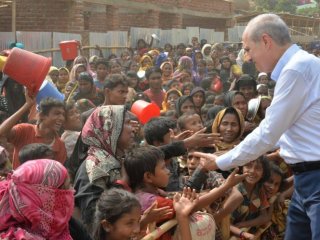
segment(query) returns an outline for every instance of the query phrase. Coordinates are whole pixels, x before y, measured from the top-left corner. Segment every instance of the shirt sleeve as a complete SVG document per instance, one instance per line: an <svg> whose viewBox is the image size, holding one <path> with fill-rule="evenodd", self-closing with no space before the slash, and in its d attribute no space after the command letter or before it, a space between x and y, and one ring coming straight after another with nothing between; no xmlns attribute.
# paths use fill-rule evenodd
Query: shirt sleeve
<svg viewBox="0 0 320 240"><path fill-rule="evenodd" d="M301 110L307 97L307 92L306 81L300 73L294 70L286 70L281 76L277 82L274 98L269 108L267 109L265 118L255 130L250 134L236 147L227 153L217 158L216 163L220 169L225 170L246 164L246 163L256 159L263 154L272 149L285 131L291 127L300 116L302 111Z"/></svg>

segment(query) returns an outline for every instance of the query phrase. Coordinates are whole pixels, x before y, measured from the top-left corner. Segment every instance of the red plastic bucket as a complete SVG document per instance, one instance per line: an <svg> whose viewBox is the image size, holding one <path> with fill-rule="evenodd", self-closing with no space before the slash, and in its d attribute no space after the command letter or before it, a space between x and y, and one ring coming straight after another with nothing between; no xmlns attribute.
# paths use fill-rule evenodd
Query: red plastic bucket
<svg viewBox="0 0 320 240"><path fill-rule="evenodd" d="M75 40L72 40L68 41L63 41L59 43L59 45L61 52L62 59L66 61L67 60L71 60L75 59L78 55L78 48L79 42Z"/></svg>
<svg viewBox="0 0 320 240"><path fill-rule="evenodd" d="M150 103L143 100L136 100L138 101L134 102L131 108L131 112L135 114L138 118L141 123L144 124L148 122L151 118L160 116L160 108L154 103Z"/></svg>
<svg viewBox="0 0 320 240"><path fill-rule="evenodd" d="M36 94L38 91L48 72L51 65L51 59L19 48L13 48L8 58L7 59L3 69L3 72L19 83L27 87L27 88L31 94Z"/></svg>

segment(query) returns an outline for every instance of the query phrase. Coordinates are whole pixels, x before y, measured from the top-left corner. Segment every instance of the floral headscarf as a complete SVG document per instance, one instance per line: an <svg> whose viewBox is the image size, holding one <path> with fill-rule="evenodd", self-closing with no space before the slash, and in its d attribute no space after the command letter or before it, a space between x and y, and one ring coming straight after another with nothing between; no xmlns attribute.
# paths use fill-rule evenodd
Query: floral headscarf
<svg viewBox="0 0 320 240"><path fill-rule="evenodd" d="M82 141L89 146L88 155L86 159L86 167L88 176L90 182L105 188L107 183L111 183L120 179L121 162L116 157L117 144L123 128L125 113L125 109L123 105L111 105L107 106L102 106L97 108L90 116L83 127L82 134Z"/></svg>
<svg viewBox="0 0 320 240"><path fill-rule="evenodd" d="M67 240L72 239L70 235L68 223L72 215L74 204L74 190L59 189L68 177L67 169L60 163L54 160L42 159L29 161L23 164L18 168L5 180L0 182L0 239L21 239L32 240L36 239Z"/></svg>
<svg viewBox="0 0 320 240"><path fill-rule="evenodd" d="M219 133L219 127L221 123L223 118L225 115L227 110L233 109L234 111L238 116L240 127L239 133L236 139L231 143L224 143L226 142L216 143L215 146L216 150L219 151L231 150L235 145L239 144L240 141L244 131L244 119L242 114L241 111L235 108L231 107L227 107L219 112L216 116L214 122L213 120L212 129L212 133Z"/></svg>

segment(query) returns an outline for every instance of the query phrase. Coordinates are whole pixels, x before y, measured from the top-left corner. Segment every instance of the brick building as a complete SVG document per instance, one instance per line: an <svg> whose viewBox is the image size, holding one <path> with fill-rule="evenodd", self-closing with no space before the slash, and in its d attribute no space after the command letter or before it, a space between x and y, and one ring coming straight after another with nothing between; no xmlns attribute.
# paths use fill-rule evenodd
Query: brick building
<svg viewBox="0 0 320 240"><path fill-rule="evenodd" d="M129 30L130 27L139 27L169 29L174 28L184 28L187 26L197 26L197 27L214 29L218 31L224 31L232 25L232 20L234 9L234 5L231 1L219 0L16 0L16 31L60 32L81 33L85 31L96 32L106 32L112 30ZM12 13L10 3L9 6L0 8L0 32L11 32L11 21Z"/></svg>

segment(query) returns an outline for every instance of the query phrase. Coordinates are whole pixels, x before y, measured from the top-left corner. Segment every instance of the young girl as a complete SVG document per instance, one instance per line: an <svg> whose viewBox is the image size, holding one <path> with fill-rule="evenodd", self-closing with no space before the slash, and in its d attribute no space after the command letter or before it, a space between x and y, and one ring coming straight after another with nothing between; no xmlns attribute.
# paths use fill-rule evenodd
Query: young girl
<svg viewBox="0 0 320 240"><path fill-rule="evenodd" d="M243 166L243 173L246 173L247 175L243 182L239 183L237 187L242 194L242 202L239 204L237 209L232 213L231 218L231 222L232 226L230 227L231 233L242 238L251 239L252 234L241 230L243 228L251 228L250 231L255 232L255 227L265 224L270 221L270 217L267 212L267 208L270 206L267 197L263 184L270 176L270 168L268 160L263 157L259 157L259 158Z"/></svg>
<svg viewBox="0 0 320 240"><path fill-rule="evenodd" d="M285 177L281 169L276 165L272 163L270 166L270 178L264 183L264 187L266 192L267 197L271 206L267 211L272 215L271 220L271 225L266 231L262 233L261 239L265 240L270 239L283 239L284 237L286 222L286 217L288 210L289 200L281 202L281 195L284 195L285 192L280 193L283 189L284 185ZM260 231L263 227L259 229Z"/></svg>
<svg viewBox="0 0 320 240"><path fill-rule="evenodd" d="M205 103L205 90L200 87L196 87L191 91L190 95L195 106L195 111L199 114L201 114L201 108Z"/></svg>
<svg viewBox="0 0 320 240"><path fill-rule="evenodd" d="M107 191L103 192L98 202L95 216L94 239L99 240L112 240L135 239L138 237L140 230L140 226L142 219L146 216L141 216L141 206L137 198L131 193L124 190L114 188ZM176 211L177 219L179 226L183 235L181 236L183 240L192 240L189 225L188 215L197 203L197 195L193 192L185 190L184 191L183 195L177 194L175 195L173 204Z"/></svg>
<svg viewBox="0 0 320 240"><path fill-rule="evenodd" d="M59 75L58 79L56 83L56 85L58 89L61 93L64 93L65 87L67 83L69 80L69 70L67 68L63 67L59 69Z"/></svg>

